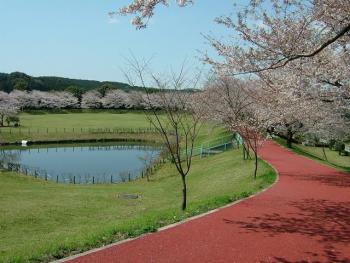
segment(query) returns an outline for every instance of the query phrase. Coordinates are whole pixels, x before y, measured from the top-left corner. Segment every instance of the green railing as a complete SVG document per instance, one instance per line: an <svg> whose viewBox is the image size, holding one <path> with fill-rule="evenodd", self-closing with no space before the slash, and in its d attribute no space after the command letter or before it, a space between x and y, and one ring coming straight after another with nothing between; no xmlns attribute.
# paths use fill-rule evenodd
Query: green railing
<svg viewBox="0 0 350 263"><path fill-rule="evenodd" d="M238 133L234 134L233 134L221 137L211 140L203 142L201 146L193 148L192 156L208 156L211 154L220 152L225 151L234 147L234 145L240 145L244 142L243 141L241 137ZM183 155L187 154L184 150Z"/></svg>

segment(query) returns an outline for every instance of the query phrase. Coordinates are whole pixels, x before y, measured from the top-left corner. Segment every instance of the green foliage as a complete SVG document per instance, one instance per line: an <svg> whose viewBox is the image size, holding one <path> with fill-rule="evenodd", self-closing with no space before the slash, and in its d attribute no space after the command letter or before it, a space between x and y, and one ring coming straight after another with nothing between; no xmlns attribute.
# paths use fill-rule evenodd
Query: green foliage
<svg viewBox="0 0 350 263"><path fill-rule="evenodd" d="M29 84L26 80L22 79L18 78L20 79L15 79L12 81L13 85L13 89L22 90L28 90Z"/></svg>
<svg viewBox="0 0 350 263"><path fill-rule="evenodd" d="M334 149L340 153L343 151L344 151L345 147L345 144L342 142L336 141L334 145Z"/></svg>
<svg viewBox="0 0 350 263"><path fill-rule="evenodd" d="M72 85L68 87L64 90L70 92L75 97L78 99L79 104L81 104L83 93L84 95L84 89L80 87Z"/></svg>
<svg viewBox="0 0 350 263"><path fill-rule="evenodd" d="M85 92L94 89L98 89L102 87L107 86L111 89L120 89L125 91L136 90L143 91L143 87L132 87L126 83L118 82L105 82L90 80L86 80L74 79L59 77L33 77L21 72L14 72L9 74L4 73L0 73L0 90L7 92L10 92L15 89L26 90L57 91L69 90L73 86L80 89Z"/></svg>
<svg viewBox="0 0 350 263"><path fill-rule="evenodd" d="M113 85L109 83L105 83L107 84L104 84L96 90L101 94L102 98L103 97L105 96L107 92L114 89Z"/></svg>
<svg viewBox="0 0 350 263"><path fill-rule="evenodd" d="M18 116L10 115L12 116L6 116L5 120L8 126L10 126L10 125L12 122L15 127L19 126L20 120Z"/></svg>

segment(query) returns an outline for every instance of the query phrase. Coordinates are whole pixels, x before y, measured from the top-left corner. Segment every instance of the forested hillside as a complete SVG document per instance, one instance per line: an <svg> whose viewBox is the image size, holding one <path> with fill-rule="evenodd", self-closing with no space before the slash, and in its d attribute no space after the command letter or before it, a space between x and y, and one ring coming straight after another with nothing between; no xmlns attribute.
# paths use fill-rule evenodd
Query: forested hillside
<svg viewBox="0 0 350 263"><path fill-rule="evenodd" d="M90 80L72 79L60 77L33 77L21 72L15 72L8 74L4 73L0 73L0 91L10 92L15 89L28 91L32 90L49 91L58 91L69 90L73 88L79 88L84 92L88 90L97 89L120 89L125 91L129 91L131 89L136 90L140 90L143 88L134 87L130 87L128 84L119 82L98 81Z"/></svg>

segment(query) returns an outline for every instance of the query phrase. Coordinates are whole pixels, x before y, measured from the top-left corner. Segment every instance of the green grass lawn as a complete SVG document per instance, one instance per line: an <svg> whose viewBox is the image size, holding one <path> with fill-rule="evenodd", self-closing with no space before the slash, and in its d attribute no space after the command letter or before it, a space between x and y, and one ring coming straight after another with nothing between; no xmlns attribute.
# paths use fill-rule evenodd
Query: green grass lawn
<svg viewBox="0 0 350 263"><path fill-rule="evenodd" d="M82 140L101 140L105 139L112 140L136 140L159 141L159 136L153 133L138 133L138 129L148 129L153 128L145 116L143 112L129 111L102 110L91 112L74 112L53 113L42 111L27 113L23 113L19 114L21 126L17 128L10 128L6 127L0 128L0 142L18 142L22 140L37 141L59 141ZM198 137L197 144L204 141L217 136L224 136L226 132L211 125L206 124L202 126L201 133ZM135 129L132 133L126 131L125 133L113 132L113 129ZM208 134L212 135L208 139Z"/></svg>
<svg viewBox="0 0 350 263"><path fill-rule="evenodd" d="M293 150L297 153L314 159L326 164L331 165L337 168L350 172L350 156L340 156L337 151L330 150L329 148L325 148L326 156L327 156L327 160L325 160L322 149L321 147L316 147L306 146L298 144L293 144ZM286 147L286 142L285 140L280 138L276 138L275 140L282 145Z"/></svg>
<svg viewBox="0 0 350 263"><path fill-rule="evenodd" d="M47 261L132 236L136 236L145 232L153 231L159 227L175 222L192 215L198 214L249 195L262 189L273 183L275 179L275 174L272 168L261 160L258 178L255 182L252 176L253 168L253 161L243 161L239 150L231 150L224 153L204 158L195 157L192 171L188 177L188 210L184 213L180 211L181 199L181 181L171 165L166 164L153 174L151 183L141 179L137 181L112 185L67 185L41 181L9 172L0 172L0 262ZM142 197L138 199L128 199L118 198L118 194L138 194Z"/></svg>
<svg viewBox="0 0 350 263"><path fill-rule="evenodd" d="M21 113L20 115L21 127L44 128L70 128L74 127L78 128L82 127L91 128L109 128L113 127L128 128L147 128L151 126L142 112L132 111L100 110L102 111L88 112L66 112L58 113L44 112L34 113L36 112L28 113Z"/></svg>
<svg viewBox="0 0 350 263"><path fill-rule="evenodd" d="M81 112L68 112L58 113L42 112L24 113L19 114L21 126L17 128L10 128L6 127L0 128L0 142L15 142L23 139L33 141L81 140L98 139L129 139L133 137L136 139L142 139L143 134L140 135L124 133L122 134L113 132L113 129L137 129L147 129L151 128L150 124L142 112L112 111Z"/></svg>

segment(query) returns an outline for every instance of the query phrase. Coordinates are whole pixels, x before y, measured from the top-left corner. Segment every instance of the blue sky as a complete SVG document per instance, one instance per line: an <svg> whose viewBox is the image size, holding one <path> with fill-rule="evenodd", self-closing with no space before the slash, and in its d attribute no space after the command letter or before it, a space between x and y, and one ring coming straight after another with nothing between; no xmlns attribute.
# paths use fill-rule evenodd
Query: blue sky
<svg viewBox="0 0 350 263"><path fill-rule="evenodd" d="M131 17L118 17L112 20L107 16L108 12L113 11L129 2L129 0L0 0L0 72L6 72L21 71L36 76L59 76L75 78L118 81L125 81L121 69L125 63L124 57L129 55L131 51L137 57L149 58L154 55L153 66L157 72L170 67L177 69L184 59L190 60L192 64L201 64L195 57L199 55L198 50L211 50L200 33L212 33L219 37L223 36L227 33L223 27L216 25L213 21L217 16L234 12L233 0L196 0L194 5L187 8L178 8L172 0L172 4L169 8L159 7L148 29L142 30L136 30L130 23Z"/></svg>

